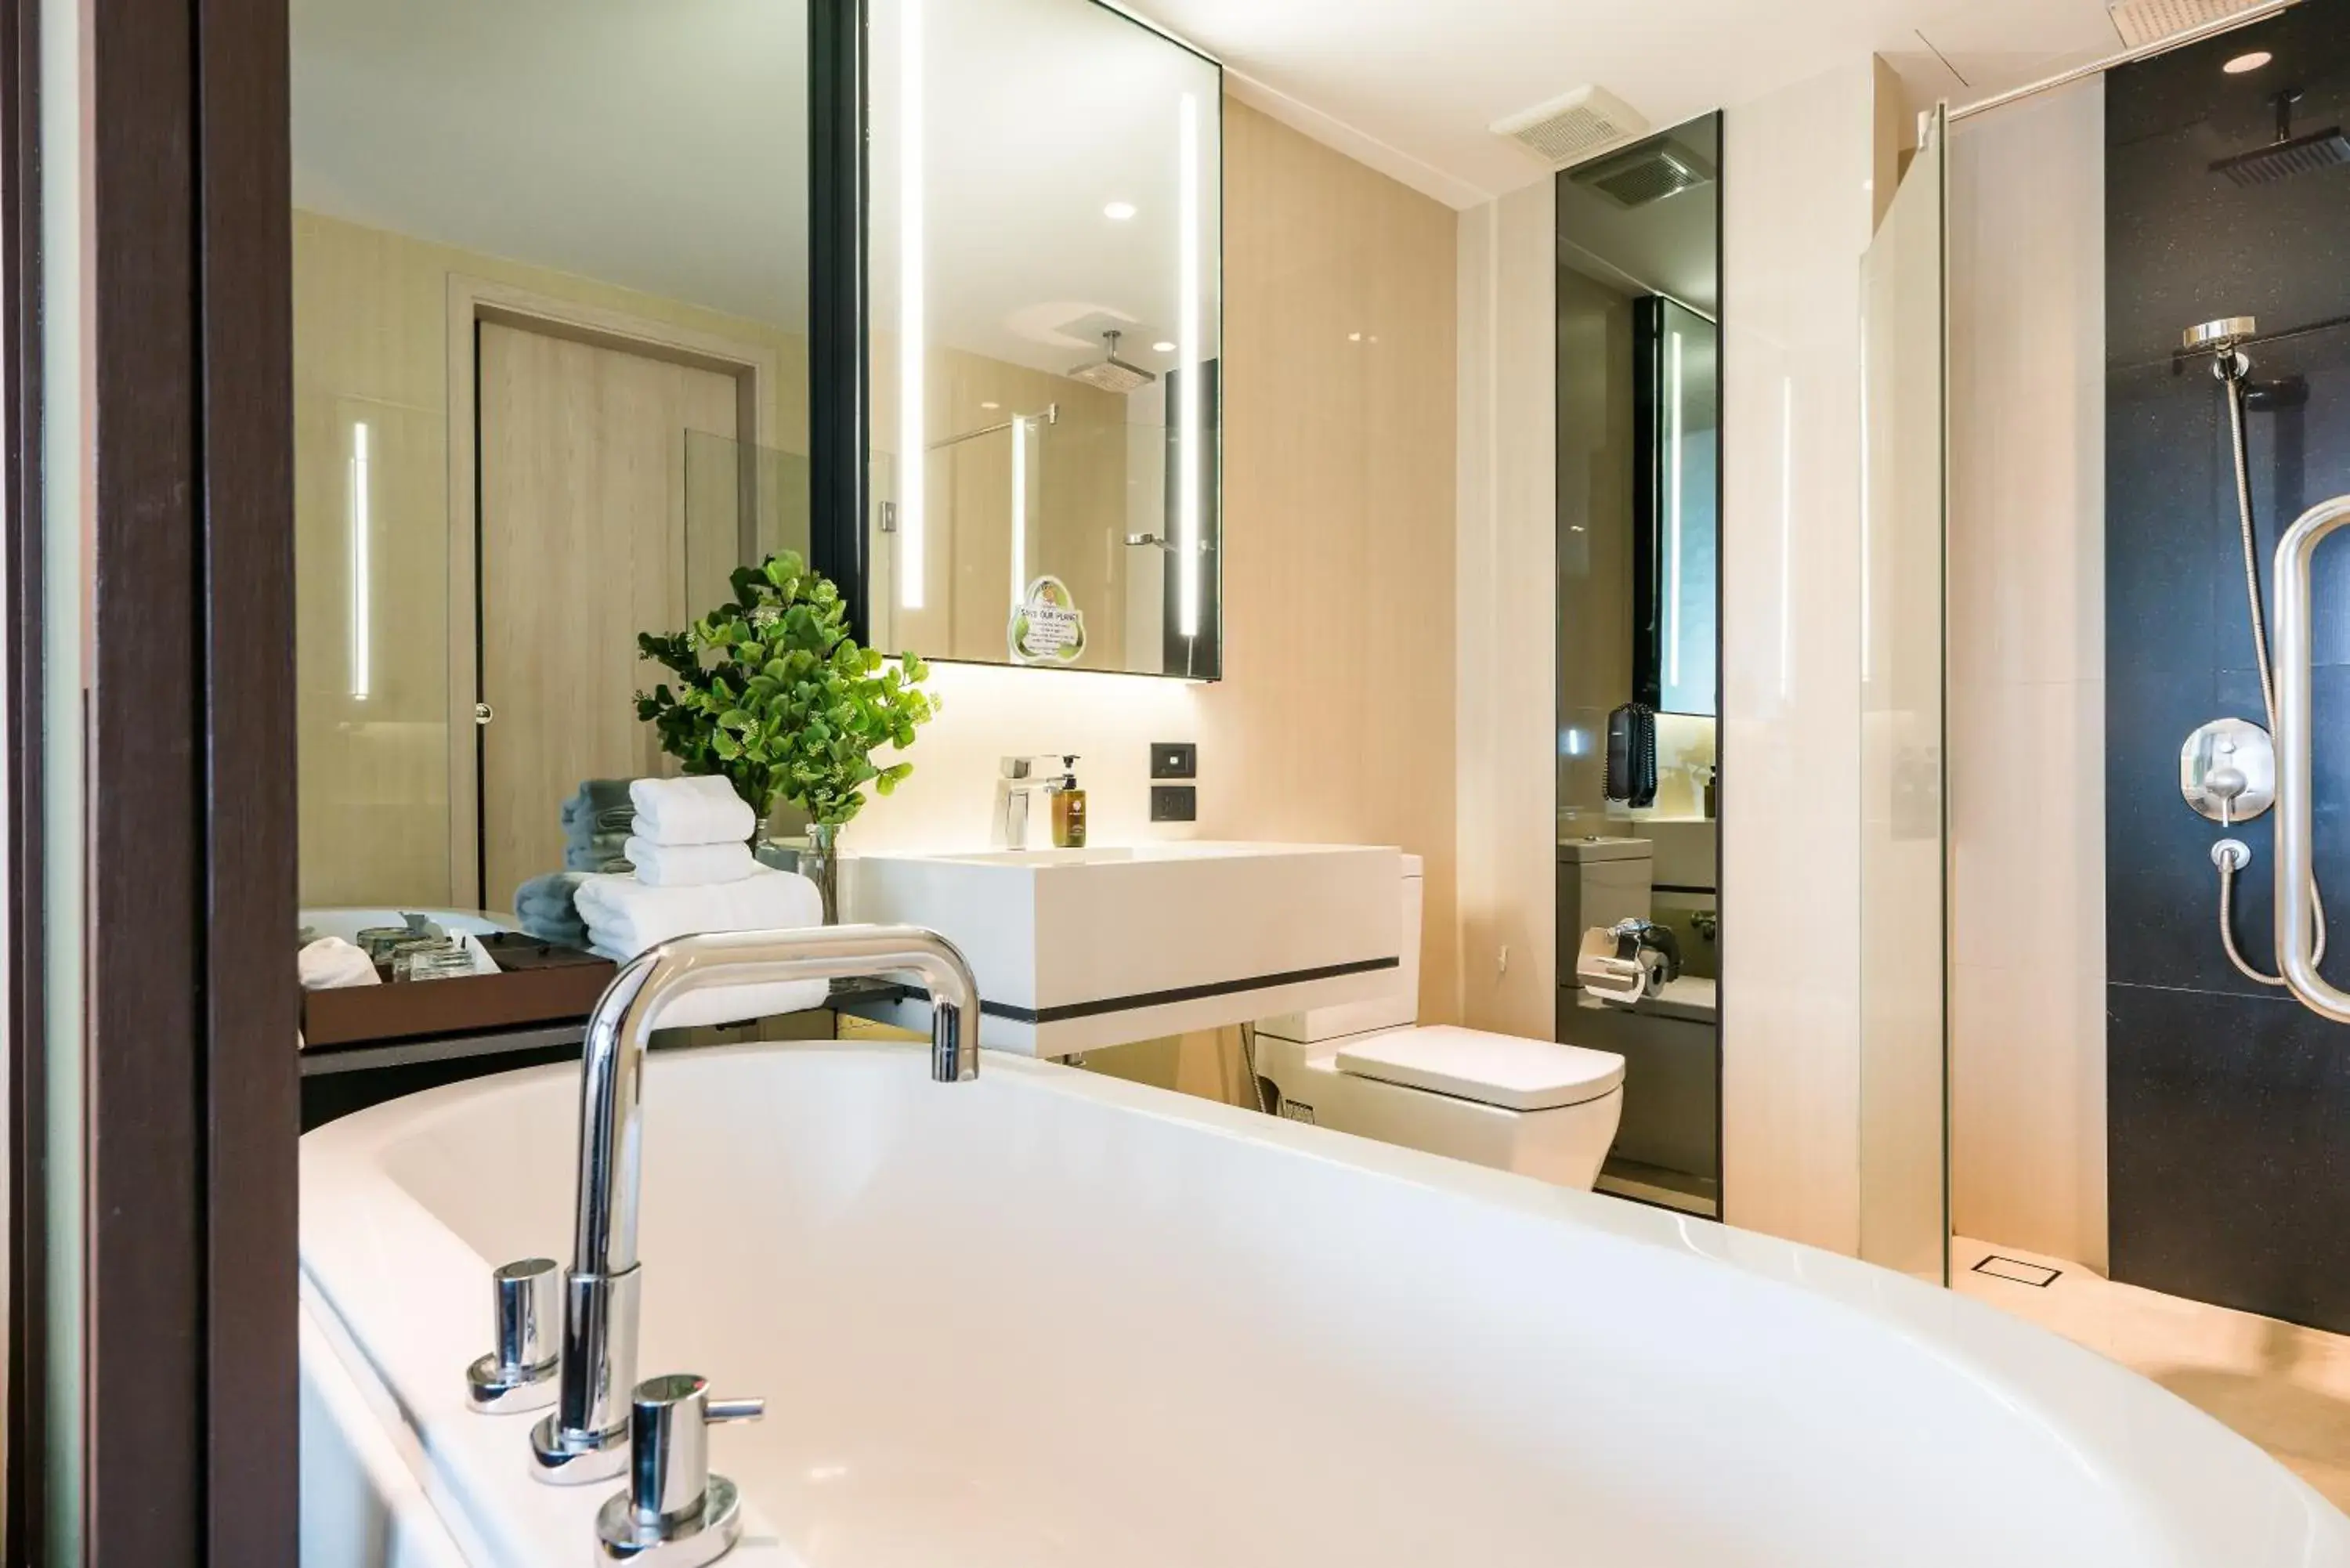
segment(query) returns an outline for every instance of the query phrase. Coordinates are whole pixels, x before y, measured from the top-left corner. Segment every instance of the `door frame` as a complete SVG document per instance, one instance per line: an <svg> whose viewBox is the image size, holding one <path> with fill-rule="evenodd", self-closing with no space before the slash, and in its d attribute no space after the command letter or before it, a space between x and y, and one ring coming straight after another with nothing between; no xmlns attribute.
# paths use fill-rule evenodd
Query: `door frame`
<svg viewBox="0 0 2350 1568"><path fill-rule="evenodd" d="M752 447L744 452L746 479L754 470L755 448L775 445L779 427L780 360L775 349L718 333L667 323L629 312L567 300L522 286L454 272L448 275L447 311L448 624L447 681L450 902L486 909L495 890L484 886L481 843L481 737L475 716L482 692L480 563L477 335L480 325L498 325L726 375L737 382L737 429L752 431Z"/></svg>
<svg viewBox="0 0 2350 1568"><path fill-rule="evenodd" d="M7 1561L36 1563L72 1545L96 1568L161 1563L293 1564L297 1552L297 985L284 945L296 912L290 180L286 8L281 0L80 0L78 36L47 44L76 82L79 150L70 192L44 189L37 0L0 0L9 109L0 119L8 420L5 443L11 718L8 753L11 1278ZM80 634L80 919L60 921L41 882L16 874L49 853L43 806L52 809L42 650L61 619ZM78 548L72 602L50 602L40 572L53 476L42 465L46 396L79 403ZM75 309L49 312L42 247L44 206L60 200L79 233ZM67 943L78 949L84 981L78 1016L53 1033L43 966ZM61 389L41 378L49 333L77 336L78 385Z"/></svg>

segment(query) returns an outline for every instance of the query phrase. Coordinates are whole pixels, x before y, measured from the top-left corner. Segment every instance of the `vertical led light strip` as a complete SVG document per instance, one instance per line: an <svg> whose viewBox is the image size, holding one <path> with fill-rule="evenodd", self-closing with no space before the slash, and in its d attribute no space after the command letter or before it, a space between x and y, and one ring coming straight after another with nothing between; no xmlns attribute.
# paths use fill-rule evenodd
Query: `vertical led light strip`
<svg viewBox="0 0 2350 1568"><path fill-rule="evenodd" d="M922 0L901 0L899 53L899 213L900 302L899 326L899 605L919 611L925 604L926 468L925 406L924 95Z"/></svg>
<svg viewBox="0 0 2350 1568"><path fill-rule="evenodd" d="M1870 681L1872 671L1872 617L1871 601L1874 587L1871 566L1872 496L1870 392L1870 371L1867 331L1864 330L1859 345L1860 381L1863 392L1860 407L1860 436L1861 527L1859 548L1860 602L1860 675L1865 686Z"/></svg>
<svg viewBox="0 0 2350 1568"><path fill-rule="evenodd" d="M350 693L355 700L367 701L371 691L371 586L369 429L364 421L353 423L349 472L348 606Z"/></svg>
<svg viewBox="0 0 2350 1568"><path fill-rule="evenodd" d="M1676 330L1669 335L1669 496L1667 630L1667 685L1677 690L1680 680L1684 414L1683 404L1683 336Z"/></svg>
<svg viewBox="0 0 2350 1568"><path fill-rule="evenodd" d="M1201 382L1204 370L1201 319L1201 178L1198 97L1186 93L1179 104L1179 199L1178 340L1180 377L1177 416L1177 437L1180 459L1176 537L1179 579L1178 631L1185 639L1199 636L1201 614L1201 547L1204 445Z"/></svg>
<svg viewBox="0 0 2350 1568"><path fill-rule="evenodd" d="M1783 378L1782 439L1782 527L1779 594L1780 615L1779 689L1783 701L1790 697L1792 670L1792 629L1794 620L1792 553L1794 477L1794 388L1792 377Z"/></svg>
<svg viewBox="0 0 2350 1568"><path fill-rule="evenodd" d="M1017 607L1024 597L1026 582L1025 538L1028 487L1026 443L1029 427L1026 417L1015 415L1011 422L1012 445L1011 464L1011 603Z"/></svg>

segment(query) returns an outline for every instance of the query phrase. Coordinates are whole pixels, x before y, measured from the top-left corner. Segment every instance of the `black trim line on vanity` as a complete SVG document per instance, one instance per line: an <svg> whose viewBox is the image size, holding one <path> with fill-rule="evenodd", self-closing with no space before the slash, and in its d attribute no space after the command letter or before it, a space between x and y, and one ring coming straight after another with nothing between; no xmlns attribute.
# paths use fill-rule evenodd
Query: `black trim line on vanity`
<svg viewBox="0 0 2350 1568"><path fill-rule="evenodd" d="M1399 957L1346 962L1242 979L1063 1004L1035 1010L982 999L982 1014L1033 1026L1280 986L1399 968ZM897 1001L929 1001L928 991L917 986L899 986Z"/></svg>

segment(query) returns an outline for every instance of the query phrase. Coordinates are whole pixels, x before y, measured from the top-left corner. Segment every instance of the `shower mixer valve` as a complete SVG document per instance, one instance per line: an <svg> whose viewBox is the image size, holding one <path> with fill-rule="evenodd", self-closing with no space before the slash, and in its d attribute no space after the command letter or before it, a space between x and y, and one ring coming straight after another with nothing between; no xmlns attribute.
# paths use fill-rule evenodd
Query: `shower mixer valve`
<svg viewBox="0 0 2350 1568"><path fill-rule="evenodd" d="M2189 736L2180 752L2180 787L2183 798L2198 813L2227 828L2258 818L2274 803L2275 768L2273 749L2268 732L2250 722L2230 718L2208 722Z"/></svg>

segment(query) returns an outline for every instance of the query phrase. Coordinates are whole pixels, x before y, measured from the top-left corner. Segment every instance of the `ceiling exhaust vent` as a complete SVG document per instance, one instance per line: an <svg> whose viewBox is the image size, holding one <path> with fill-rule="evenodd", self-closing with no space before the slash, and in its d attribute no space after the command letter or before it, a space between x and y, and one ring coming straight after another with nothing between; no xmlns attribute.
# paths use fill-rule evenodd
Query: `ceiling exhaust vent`
<svg viewBox="0 0 2350 1568"><path fill-rule="evenodd" d="M1513 140L1547 162L1556 166L1647 130L1649 123L1627 104L1604 88L1588 85L1491 125L1492 132Z"/></svg>
<svg viewBox="0 0 2350 1568"><path fill-rule="evenodd" d="M1573 182L1599 192L1623 208L1637 208L1709 182L1716 177L1715 168L1704 158L1664 134L1576 166L1565 176Z"/></svg>
<svg viewBox="0 0 2350 1568"><path fill-rule="evenodd" d="M2134 49L2147 47L2251 8L2261 0L2108 0L2109 16L2126 47Z"/></svg>

